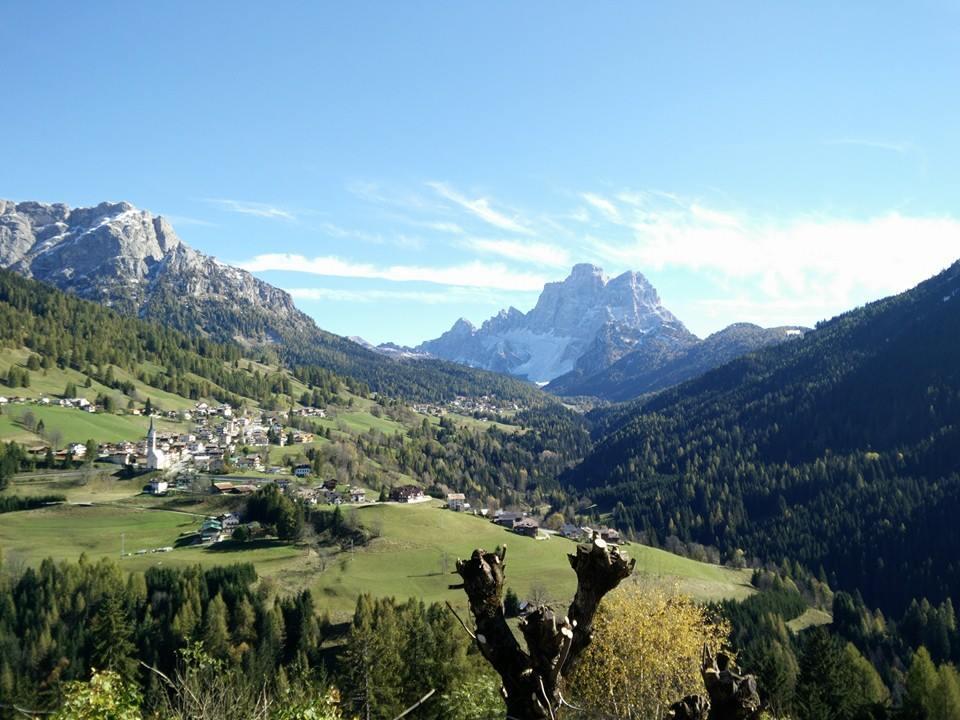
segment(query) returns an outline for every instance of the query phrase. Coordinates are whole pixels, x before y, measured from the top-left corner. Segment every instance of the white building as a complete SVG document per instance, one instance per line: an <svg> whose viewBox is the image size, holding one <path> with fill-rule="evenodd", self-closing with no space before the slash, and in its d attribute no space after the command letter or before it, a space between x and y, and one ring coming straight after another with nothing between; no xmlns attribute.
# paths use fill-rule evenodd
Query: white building
<svg viewBox="0 0 960 720"><path fill-rule="evenodd" d="M158 495L167 492L169 486L167 481L158 479L154 479L149 483L148 490L151 494Z"/></svg>
<svg viewBox="0 0 960 720"><path fill-rule="evenodd" d="M147 435L147 449L146 454L147 468L151 470L162 470L168 467L169 461L166 455L157 446L156 430L154 424L152 416Z"/></svg>

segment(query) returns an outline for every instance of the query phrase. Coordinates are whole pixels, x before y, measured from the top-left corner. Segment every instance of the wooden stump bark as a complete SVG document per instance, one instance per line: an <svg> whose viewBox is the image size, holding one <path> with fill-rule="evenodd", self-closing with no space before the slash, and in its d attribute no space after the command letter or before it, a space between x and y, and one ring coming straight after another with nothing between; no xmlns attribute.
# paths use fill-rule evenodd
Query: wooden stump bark
<svg viewBox="0 0 960 720"><path fill-rule="evenodd" d="M500 547L493 554L477 548L468 561L458 560L456 570L463 582L450 588L465 590L476 626L475 637L479 650L500 676L508 720L554 720L561 705L560 684L564 673L576 664L591 641L595 614L602 598L633 572L635 562L594 534L592 542L578 546L575 554L567 556L577 577L577 590L565 616L561 616L548 606L537 607L520 621L520 629L528 647L525 652L507 623L503 608L506 547Z"/></svg>

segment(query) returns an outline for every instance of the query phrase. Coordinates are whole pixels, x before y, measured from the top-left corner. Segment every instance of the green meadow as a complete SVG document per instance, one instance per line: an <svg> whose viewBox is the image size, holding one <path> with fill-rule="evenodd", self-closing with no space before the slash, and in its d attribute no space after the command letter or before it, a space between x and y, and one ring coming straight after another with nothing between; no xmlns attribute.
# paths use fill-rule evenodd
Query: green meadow
<svg viewBox="0 0 960 720"><path fill-rule="evenodd" d="M452 575L457 557L466 558L477 547L492 550L505 543L508 584L523 598L539 591L555 602L568 602L575 587L575 578L566 556L575 551L576 543L558 536L537 540L516 535L482 518L443 509L438 501L411 505L379 504L359 508L354 511L365 526L378 530L382 535L364 548L338 555L333 561L314 559L318 572L304 579L317 596L326 599L331 610L350 611L358 594L364 592L397 597L419 596L428 601L449 600L456 605L466 606L462 592L452 593L446 588L457 579ZM749 583L751 573L696 562L660 550L632 544L623 550L638 561L635 578L638 582L657 583L703 600L745 597L752 592Z"/></svg>
<svg viewBox="0 0 960 720"><path fill-rule="evenodd" d="M15 440L29 444L42 444L46 441L35 433L27 431L23 419L29 413L38 421L42 421L47 438L53 437L54 430L59 432L61 443L84 442L90 438L100 442L133 441L144 438L149 424L149 418L133 415L120 415L102 412L90 413L78 409L49 405L18 404L6 406L0 420L0 440ZM190 424L157 419L156 423L159 431L177 431L189 428Z"/></svg>
<svg viewBox="0 0 960 720"><path fill-rule="evenodd" d="M68 504L0 515L0 547L5 558L35 566L48 556L58 560L77 559L82 552L91 558L114 557L129 571L142 571L153 565L214 565L250 561L273 590L286 593L309 588L316 594L319 606L336 618L348 618L360 593L403 598L414 596L429 602L448 600L457 607L466 608L463 593L449 590L457 557L467 557L477 546L490 550L506 543L508 583L522 598L538 593L560 603L568 600L576 582L565 555L575 551L575 543L557 536L539 540L518 536L477 517L445 510L435 501L413 505L377 504L346 510L380 535L365 547L348 550L304 544L266 542L243 545L224 543L214 547L186 546L167 553L151 553L154 548L174 546L182 535L196 531L204 516L236 507L237 499L200 496L161 499L140 495L141 480L118 480L102 473L83 478L19 478L5 493L28 494L58 493L67 496ZM703 600L744 597L751 593L749 572L703 564L648 547L632 545L624 550L637 560L636 582L662 585ZM146 550L146 554L120 558L122 546L129 553Z"/></svg>

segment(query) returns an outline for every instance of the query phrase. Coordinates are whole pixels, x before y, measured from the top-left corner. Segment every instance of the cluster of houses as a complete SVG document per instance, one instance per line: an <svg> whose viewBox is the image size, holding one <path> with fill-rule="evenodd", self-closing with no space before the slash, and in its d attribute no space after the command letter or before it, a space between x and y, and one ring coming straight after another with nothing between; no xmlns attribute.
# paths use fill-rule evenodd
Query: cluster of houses
<svg viewBox="0 0 960 720"><path fill-rule="evenodd" d="M316 487L296 487L290 486L286 488L288 493L312 505L325 504L339 505L346 504L363 504L368 502L366 489L346 484L338 484L336 480L331 479Z"/></svg>
<svg viewBox="0 0 960 720"><path fill-rule="evenodd" d="M16 396L10 397L0 396L0 406L5 405L21 405L28 404L44 406L57 406L76 409L91 413L97 412L98 407L85 398L66 398L55 400L45 396L38 398L27 398Z"/></svg>
<svg viewBox="0 0 960 720"><path fill-rule="evenodd" d="M459 396L446 404L419 403L412 406L413 411L421 414L442 417L449 412L470 415L476 412L496 415L506 412L514 412L521 409L518 404L511 402L503 402L494 396L484 395L476 397Z"/></svg>
<svg viewBox="0 0 960 720"><path fill-rule="evenodd" d="M527 513L522 511L496 510L490 519L495 524L524 536L536 538L540 536L541 528L538 520ZM617 530L604 526L597 528L566 523L560 529L557 534L569 539L580 541L591 540L596 532L601 539L610 544L621 544L621 537ZM462 512L471 511L471 507L463 493L448 493L446 497L447 508L453 511ZM489 518L489 511L484 508L472 511L476 515Z"/></svg>
<svg viewBox="0 0 960 720"><path fill-rule="evenodd" d="M391 489L389 496L391 501L402 503L412 503L421 502L429 499L424 493L422 489L414 485L403 485Z"/></svg>
<svg viewBox="0 0 960 720"><path fill-rule="evenodd" d="M240 469L279 474L284 468L267 466L267 454L253 453L244 455L238 453L238 448L245 446L268 446L272 437L283 447L288 439L283 429L283 421L288 418L285 412L269 416L262 414L253 416L246 413L237 413L229 404L211 405L199 401L192 410L165 414L175 419L193 421L195 426L188 432L159 432L154 425L154 418L165 416L160 413L151 414L151 426L144 441L105 443L99 447L99 460L122 465L135 465L152 470L166 470L176 465L192 467L201 471L220 472L228 463ZM315 439L313 433L296 430L291 432L294 444L310 443Z"/></svg>

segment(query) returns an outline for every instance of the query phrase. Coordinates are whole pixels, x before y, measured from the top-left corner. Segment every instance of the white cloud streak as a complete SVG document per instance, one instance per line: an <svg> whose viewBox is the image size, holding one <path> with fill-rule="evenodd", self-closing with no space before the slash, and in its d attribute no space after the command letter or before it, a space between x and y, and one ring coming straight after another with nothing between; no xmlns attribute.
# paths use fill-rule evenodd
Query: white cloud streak
<svg viewBox="0 0 960 720"><path fill-rule="evenodd" d="M506 290L528 291L541 289L546 281L543 276L524 272L518 272L498 263L491 264L474 261L458 265L442 267L429 267L409 265L396 265L384 267L350 261L331 256L309 258L295 254L275 253L259 255L251 259L237 263L238 266L251 272L281 271L306 273L323 276L388 280L396 282L424 282L442 285L491 288Z"/></svg>
<svg viewBox="0 0 960 720"><path fill-rule="evenodd" d="M182 226L217 227L216 223L201 219L187 216L171 215L161 215L175 227Z"/></svg>
<svg viewBox="0 0 960 720"><path fill-rule="evenodd" d="M801 301L806 307L820 306L837 311L851 306L859 296L877 297L905 290L949 265L960 256L960 220L948 217L919 217L890 212L862 220L810 214L782 220L773 220L709 208L700 203L671 198L669 202L657 202L649 195L636 195L630 213L624 213L620 224L629 230L633 239L623 242L595 241L594 250L605 263L642 270L682 269L717 276L726 281L746 283L763 301L783 303L784 309Z"/></svg>
<svg viewBox="0 0 960 720"><path fill-rule="evenodd" d="M276 219L290 221L296 220L295 215L291 212L269 204L258 202L243 201L221 198L208 198L207 202L227 211L247 215L268 219Z"/></svg>
<svg viewBox="0 0 960 720"><path fill-rule="evenodd" d="M525 235L532 235L532 230L516 219L511 218L492 208L490 200L485 198L470 199L441 182L430 182L426 184L439 195L487 223L502 230Z"/></svg>
<svg viewBox="0 0 960 720"><path fill-rule="evenodd" d="M357 303L402 302L431 305L478 303L493 305L498 305L502 299L502 295L482 288L473 288L452 286L438 291L414 291L371 289L356 290L335 288L290 288L286 290L297 300Z"/></svg>
<svg viewBox="0 0 960 720"><path fill-rule="evenodd" d="M620 214L616 206L609 200L597 194L588 192L580 194L583 200L596 210L600 211L602 215L612 222L619 223L621 220Z"/></svg>
<svg viewBox="0 0 960 720"><path fill-rule="evenodd" d="M549 267L568 267L572 264L569 252L564 248L551 244L539 242L521 242L509 240L474 238L465 239L464 245L470 249L478 252L497 255L515 261L534 264Z"/></svg>

